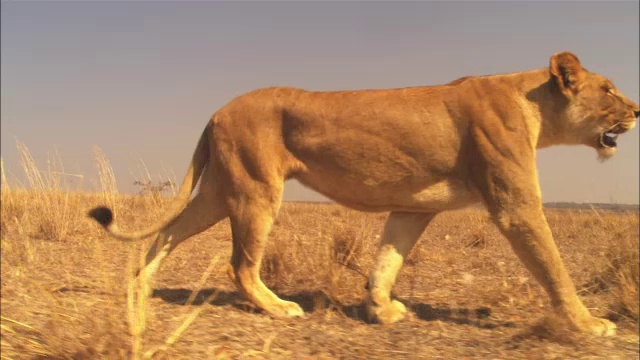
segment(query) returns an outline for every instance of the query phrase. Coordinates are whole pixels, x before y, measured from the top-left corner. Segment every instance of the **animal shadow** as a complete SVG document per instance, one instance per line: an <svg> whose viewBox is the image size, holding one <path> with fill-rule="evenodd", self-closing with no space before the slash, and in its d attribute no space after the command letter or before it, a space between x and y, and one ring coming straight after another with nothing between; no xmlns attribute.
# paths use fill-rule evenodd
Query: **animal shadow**
<svg viewBox="0 0 640 360"><path fill-rule="evenodd" d="M414 311L417 318L427 321L434 321L438 320L443 322L464 325L470 325L482 329L493 329L501 327L515 327L514 322L504 321L497 321L490 319L492 311L489 307L479 307L475 309L463 308L452 308L445 306L434 306L427 304L419 303L408 306Z"/></svg>
<svg viewBox="0 0 640 360"><path fill-rule="evenodd" d="M187 305L201 305L214 294L215 294L209 302L210 305L217 306L232 306L241 310L261 313L262 311L249 302L238 291L225 291L215 288L211 288L201 289L193 298L189 304L187 304L190 296L192 296L192 290L182 288L176 289L163 288L154 290L151 295L152 298L159 298L168 303L184 306ZM310 291L289 295L278 295L284 300L296 302L303 309L305 313L310 313L322 308L326 308L339 307L339 305L331 301L322 291Z"/></svg>
<svg viewBox="0 0 640 360"><path fill-rule="evenodd" d="M196 306L201 305L208 299L212 297L209 301L209 305L220 306L230 305L246 311L242 304L244 300L238 292L232 291L225 291L215 288L211 288L201 289L193 298L189 304L187 303L192 295L193 291L188 289L180 288L176 289L163 288L153 290L151 297L154 298L159 298L166 302L181 306L190 305Z"/></svg>
<svg viewBox="0 0 640 360"><path fill-rule="evenodd" d="M490 319L492 310L487 307L480 307L475 309L463 308L452 308L445 306L433 306L428 304L404 302L418 319L426 321L438 321L462 325L469 325L483 329L493 329L501 327L515 327L513 322L504 321L500 322ZM320 310L329 311L335 311L341 313L347 317L360 322L368 323L365 307L364 303L346 305L335 300L322 291L306 291L294 294L280 295L282 299L295 302L307 313L313 313ZM225 291L215 288L206 288L199 291L192 299L190 305L202 305L211 295L216 294L208 303L214 306L232 306L240 310L258 313L263 312L246 300L236 291ZM151 296L155 298L159 298L166 302L178 305L185 306L189 298L192 294L192 290L182 288L176 289L163 288L154 290Z"/></svg>

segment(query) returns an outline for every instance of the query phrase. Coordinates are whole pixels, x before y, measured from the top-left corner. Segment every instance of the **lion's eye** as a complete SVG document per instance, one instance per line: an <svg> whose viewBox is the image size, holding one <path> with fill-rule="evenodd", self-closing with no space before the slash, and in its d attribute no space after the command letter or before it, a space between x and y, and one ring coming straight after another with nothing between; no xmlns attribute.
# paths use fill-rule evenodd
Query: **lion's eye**
<svg viewBox="0 0 640 360"><path fill-rule="evenodd" d="M612 88L608 88L607 91L608 94L614 96L616 95L616 90Z"/></svg>

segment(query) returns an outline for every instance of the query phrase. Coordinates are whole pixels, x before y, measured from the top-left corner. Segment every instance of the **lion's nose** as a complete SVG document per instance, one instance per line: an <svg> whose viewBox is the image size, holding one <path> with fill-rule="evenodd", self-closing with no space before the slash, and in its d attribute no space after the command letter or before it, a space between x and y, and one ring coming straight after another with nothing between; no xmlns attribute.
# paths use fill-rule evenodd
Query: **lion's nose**
<svg viewBox="0 0 640 360"><path fill-rule="evenodd" d="M634 110L634 114L636 118L640 118L640 110Z"/></svg>

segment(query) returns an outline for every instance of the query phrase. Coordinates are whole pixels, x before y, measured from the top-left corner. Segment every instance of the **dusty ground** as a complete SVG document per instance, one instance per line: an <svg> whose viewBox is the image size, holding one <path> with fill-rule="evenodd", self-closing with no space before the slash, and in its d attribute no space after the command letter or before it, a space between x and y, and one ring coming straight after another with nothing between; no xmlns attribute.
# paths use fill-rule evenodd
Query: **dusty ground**
<svg viewBox="0 0 640 360"><path fill-rule="evenodd" d="M547 214L565 263L585 303L595 315L607 317L618 323L618 335L608 338L574 337L548 333L551 326L540 323L548 304L547 297L515 257L508 244L480 209L441 214L429 227L402 269L393 293L411 309L409 318L396 324L384 326L365 322L361 303L365 290L365 277L371 266L386 214L363 214L334 205L285 204L274 227L263 269L264 281L281 296L299 302L306 312L303 319L272 319L241 299L224 272L231 251L230 230L226 221L184 243L167 259L157 274L147 306L147 328L141 335L143 351L162 344L194 310L203 310L173 344L155 354L155 358L188 359L227 358L337 359L364 358L370 359L465 358L515 359L520 358L638 358L638 324L621 303L624 296L616 270L617 261L630 254L637 260L638 232L638 212L598 213L591 211L549 210ZM132 341L127 316L127 273L130 261L144 246L127 245L106 238L96 226L84 223L61 240L42 240L37 227L22 228L19 215L14 219L2 217L2 358L130 358ZM149 215L135 218L128 212L119 218L130 229L150 222L154 212L142 212ZM199 294L187 305L187 300L196 289L208 267L212 269ZM637 292L637 262L634 283ZM215 293L213 301L203 302ZM218 254L219 262L210 262Z"/></svg>

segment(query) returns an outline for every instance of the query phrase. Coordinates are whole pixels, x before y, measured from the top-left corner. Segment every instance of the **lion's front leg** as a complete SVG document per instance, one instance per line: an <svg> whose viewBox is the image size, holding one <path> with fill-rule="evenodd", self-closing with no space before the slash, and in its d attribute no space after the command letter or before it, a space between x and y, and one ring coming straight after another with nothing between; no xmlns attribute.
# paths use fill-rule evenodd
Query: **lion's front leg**
<svg viewBox="0 0 640 360"><path fill-rule="evenodd" d="M548 225L541 208L524 205L520 205L509 210L502 208L494 213L496 222L503 233L509 240L513 249L519 258L536 279L544 288L550 297L554 312L563 318L573 330L600 336L606 336L615 334L616 325L607 320L594 317L590 314L577 295L575 287L564 266Z"/></svg>
<svg viewBox="0 0 640 360"><path fill-rule="evenodd" d="M492 123L490 118L478 118L471 132L475 147L469 149L469 163L473 182L482 195L495 222L506 237L519 258L549 295L553 309L572 330L599 335L610 335L615 333L615 325L607 320L593 317L578 298L575 287L564 266L543 212L542 201L536 166L534 145L523 127L502 128L495 124L503 124L503 119L496 119Z"/></svg>
<svg viewBox="0 0 640 360"><path fill-rule="evenodd" d="M508 239L512 247L519 258L549 295L554 312L574 331L605 336L615 334L615 325L607 320L593 317L577 296L576 289L565 268L544 215L537 177L534 165L528 166L522 163L518 166L509 166L507 162L505 166L487 166L481 179L477 179L493 219L502 232Z"/></svg>
<svg viewBox="0 0 640 360"><path fill-rule="evenodd" d="M406 311L405 305L390 298L390 292L403 261L435 214L392 212L386 222L378 255L374 268L369 277L368 292L365 302L368 316L370 321L375 321L385 324L392 323L402 319Z"/></svg>

